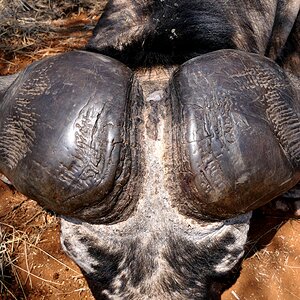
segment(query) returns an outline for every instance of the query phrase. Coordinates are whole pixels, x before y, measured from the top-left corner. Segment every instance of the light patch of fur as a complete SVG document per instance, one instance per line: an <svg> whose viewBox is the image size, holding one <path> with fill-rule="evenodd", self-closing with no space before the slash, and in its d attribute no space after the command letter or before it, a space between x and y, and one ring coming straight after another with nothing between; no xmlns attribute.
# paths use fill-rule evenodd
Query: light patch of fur
<svg viewBox="0 0 300 300"><path fill-rule="evenodd" d="M60 237L61 243L63 249L85 272L89 273L93 273L97 270L93 267L97 265L97 261L89 254L87 244L80 242L80 238L90 236L84 232L84 227L82 227L79 235L77 232L70 232L69 228L70 227L66 226L68 221L64 222L64 217L62 217L61 222L61 233ZM64 243L66 239L72 249L67 248Z"/></svg>
<svg viewBox="0 0 300 300"><path fill-rule="evenodd" d="M250 217L248 221L248 222L243 223L238 226L230 226L226 228L229 225L225 225L225 228L235 237L235 239L234 243L226 245L227 254L217 266L215 266L215 270L219 273L224 273L230 270L235 266L237 261L241 259L244 254L244 246L246 243L247 239L247 235L243 234L249 230L249 223ZM248 217L252 216L249 212Z"/></svg>
<svg viewBox="0 0 300 300"><path fill-rule="evenodd" d="M0 172L0 180L5 183L9 185L13 185L12 184L8 178L2 174Z"/></svg>

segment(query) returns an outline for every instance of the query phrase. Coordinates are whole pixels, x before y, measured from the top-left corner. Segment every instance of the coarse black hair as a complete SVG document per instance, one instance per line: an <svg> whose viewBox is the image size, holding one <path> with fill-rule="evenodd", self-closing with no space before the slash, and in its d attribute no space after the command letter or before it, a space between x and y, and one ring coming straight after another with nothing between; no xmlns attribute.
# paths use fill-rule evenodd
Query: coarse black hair
<svg viewBox="0 0 300 300"><path fill-rule="evenodd" d="M109 2L104 12L94 30L94 33L87 46L87 50L104 54L115 58L132 67L143 66L149 67L158 64L166 65L171 64L179 64L189 59L198 55L220 49L228 48L235 49L236 47L233 41L234 28L224 12L222 1L176 0L150 0L143 3L131 0L127 1L130 21L126 23L125 18L128 18L128 13L118 7L118 0ZM129 22L131 22L131 26L137 26L137 30L131 30Z"/></svg>

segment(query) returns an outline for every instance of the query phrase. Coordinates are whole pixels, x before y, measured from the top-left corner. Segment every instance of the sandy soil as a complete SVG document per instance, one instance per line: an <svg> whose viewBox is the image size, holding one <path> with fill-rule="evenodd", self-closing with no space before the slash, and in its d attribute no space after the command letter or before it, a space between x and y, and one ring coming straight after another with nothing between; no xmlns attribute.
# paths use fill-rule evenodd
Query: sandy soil
<svg viewBox="0 0 300 300"><path fill-rule="evenodd" d="M0 300L20 299L37 300L43 299L56 300L67 299L71 300L88 299L94 299L89 290L87 284L78 267L61 250L59 240L59 220L52 214L43 210L33 201L20 194L0 181ZM272 205L268 206L256 212L251 229L251 234L247 251L248 256L243 263L243 268L237 283L222 296L222 300L293 300L300 299L300 221L293 218L288 218L288 214L275 214ZM0 52L0 75L10 74L18 71L34 60L82 46L91 33L83 34L75 30L70 33L72 40L56 40L49 42L47 47L39 49L32 54L16 55L9 57ZM75 16L69 22L73 25L79 25L89 21L85 18Z"/></svg>

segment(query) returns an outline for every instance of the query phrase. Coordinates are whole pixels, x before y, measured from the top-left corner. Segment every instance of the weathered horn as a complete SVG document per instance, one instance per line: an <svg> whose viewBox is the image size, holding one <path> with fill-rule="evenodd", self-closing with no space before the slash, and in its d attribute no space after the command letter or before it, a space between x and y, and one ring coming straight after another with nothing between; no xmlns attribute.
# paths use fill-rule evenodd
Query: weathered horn
<svg viewBox="0 0 300 300"><path fill-rule="evenodd" d="M102 55L80 51L75 51L46 59L32 64L22 72L5 93L0 104L0 172L6 176L19 191L33 199L43 206L58 213L75 217L92 222L112 222L121 217L126 217L126 212L131 210L132 195L128 200L121 192L130 186L129 179L135 177L137 159L133 161L130 147L132 122L127 122L127 114L131 114L130 92L132 84L132 73L128 68L115 60Z"/></svg>
<svg viewBox="0 0 300 300"><path fill-rule="evenodd" d="M173 105L173 127L175 131L173 138L175 176L180 184L181 197L177 197L181 211L187 214L213 218L226 218L252 210L266 203L294 186L300 179L300 109L297 94L282 69L270 60L254 54L231 50L221 50L192 59L180 67L173 77L171 89Z"/></svg>

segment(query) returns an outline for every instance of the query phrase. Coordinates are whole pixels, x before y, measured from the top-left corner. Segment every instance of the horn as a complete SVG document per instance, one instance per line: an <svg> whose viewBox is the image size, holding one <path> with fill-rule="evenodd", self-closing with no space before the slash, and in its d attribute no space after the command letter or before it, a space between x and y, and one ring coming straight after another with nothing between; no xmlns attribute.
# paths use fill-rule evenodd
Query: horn
<svg viewBox="0 0 300 300"><path fill-rule="evenodd" d="M58 213L92 222L113 222L131 210L133 197L127 198L122 193L130 186L129 179L135 176L137 158L133 161L130 143L133 122L128 122L127 115L131 109L130 91L132 87L132 72L125 66L115 60L102 55L83 51L74 51L34 63L22 72L4 96L0 108L1 115L0 126L0 173L4 174L20 192L35 200L41 205Z"/></svg>
<svg viewBox="0 0 300 300"><path fill-rule="evenodd" d="M258 208L293 187L300 179L300 131L299 108L297 94L283 70L272 61L258 55L232 50L221 50L192 59L180 67L173 77L171 85L174 136L173 140L175 177L179 180L181 196L176 204L184 213L212 218L227 218Z"/></svg>

